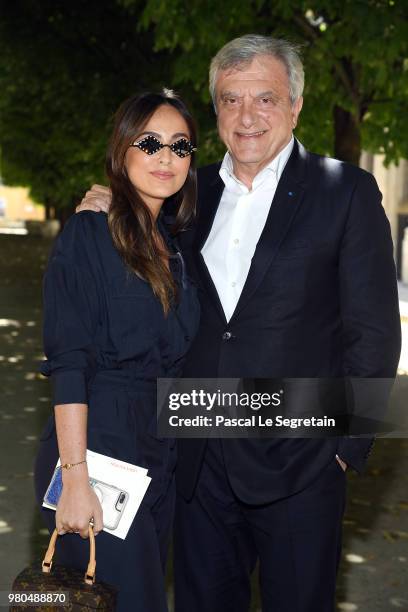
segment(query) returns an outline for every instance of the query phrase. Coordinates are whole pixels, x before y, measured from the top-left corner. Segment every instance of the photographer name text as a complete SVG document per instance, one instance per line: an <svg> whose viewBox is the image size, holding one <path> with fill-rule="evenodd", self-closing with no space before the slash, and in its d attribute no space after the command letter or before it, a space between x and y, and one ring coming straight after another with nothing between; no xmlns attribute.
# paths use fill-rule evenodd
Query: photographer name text
<svg viewBox="0 0 408 612"><path fill-rule="evenodd" d="M312 428L329 427L336 427L336 420L325 416L321 417L289 418L279 414L273 418L266 418L258 414L254 414L248 417L226 417L222 415L218 415L214 417L199 415L192 417L181 417L177 415L170 415L168 424L172 427L178 427L197 428L206 427L210 428L215 427L262 427L270 428L275 427L284 427L294 429L302 427Z"/></svg>

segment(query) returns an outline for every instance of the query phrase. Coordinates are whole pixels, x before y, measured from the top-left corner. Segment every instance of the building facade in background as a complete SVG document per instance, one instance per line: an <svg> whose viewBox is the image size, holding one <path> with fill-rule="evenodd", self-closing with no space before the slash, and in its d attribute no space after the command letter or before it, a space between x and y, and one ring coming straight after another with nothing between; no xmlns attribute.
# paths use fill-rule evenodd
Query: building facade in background
<svg viewBox="0 0 408 612"><path fill-rule="evenodd" d="M386 168L383 163L384 157L381 155L374 155L363 152L360 162L360 166L373 174L377 180L380 190L383 195L383 204L391 226L395 252L395 258L397 269L398 278L408 284L408 229L404 240L404 232L408 225L408 160L404 159L400 161L398 166L393 164Z"/></svg>
<svg viewBox="0 0 408 612"><path fill-rule="evenodd" d="M28 220L42 221L45 220L45 211L43 206L34 203L29 196L29 189L22 187L10 187L0 184L0 225L4 223L22 222Z"/></svg>

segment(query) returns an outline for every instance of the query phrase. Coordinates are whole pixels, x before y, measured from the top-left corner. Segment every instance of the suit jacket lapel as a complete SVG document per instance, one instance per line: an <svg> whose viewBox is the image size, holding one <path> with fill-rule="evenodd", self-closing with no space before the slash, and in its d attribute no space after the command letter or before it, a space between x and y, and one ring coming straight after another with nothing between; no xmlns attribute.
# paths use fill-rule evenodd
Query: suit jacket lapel
<svg viewBox="0 0 408 612"><path fill-rule="evenodd" d="M214 221L215 217L224 188L224 184L218 173L219 167L218 165L216 175L207 188L200 193L197 226L193 246L194 255L198 273L204 289L208 293L212 300L216 309L224 324L226 324L225 314L216 289L202 255L201 250L207 239Z"/></svg>
<svg viewBox="0 0 408 612"><path fill-rule="evenodd" d="M219 167L218 165L216 174L206 188L207 189L199 189L198 215L196 232L195 233L194 244L196 251L200 251L207 239L211 229L224 187L224 183L218 173Z"/></svg>
<svg viewBox="0 0 408 612"><path fill-rule="evenodd" d="M306 164L305 159L307 153L300 143L295 139L294 147L280 180L272 202L265 226L263 230L255 251L247 278L235 310L231 318L231 322L235 319L256 290L276 255L282 242L286 235L303 197L304 192L303 179Z"/></svg>

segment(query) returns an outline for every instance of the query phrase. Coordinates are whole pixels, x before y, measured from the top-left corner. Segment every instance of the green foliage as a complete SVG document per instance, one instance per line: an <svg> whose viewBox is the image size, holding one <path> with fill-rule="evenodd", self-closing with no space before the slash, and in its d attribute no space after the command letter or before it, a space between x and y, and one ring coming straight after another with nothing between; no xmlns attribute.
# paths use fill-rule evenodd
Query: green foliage
<svg viewBox="0 0 408 612"><path fill-rule="evenodd" d="M408 128L403 110L408 91L408 4L395 0L253 0L243 3L227 0L221 4L215 0L148 0L143 16L143 26L155 26L155 48L177 51L174 67L174 81L179 87L189 83L199 94L203 104L208 104L207 77L209 60L225 42L237 36L252 32L285 37L302 45L306 71L305 102L297 134L310 149L323 153L334 153L334 138L333 111L335 104L351 113L360 129L363 147L373 153L385 153L387 163L408 156ZM125 0L129 7L133 0Z"/></svg>
<svg viewBox="0 0 408 612"><path fill-rule="evenodd" d="M137 90L160 87L168 70L168 62L162 55L153 60L149 51L152 45L152 37L150 32L137 33L134 21L129 19L129 13L114 0L106 2L95 0L42 0L38 2L27 0L2 3L2 19L0 25L0 144L2 152L1 173L5 183L30 186L33 197L38 201L59 207L72 206L92 183L104 181L104 159L110 128L110 119L120 102Z"/></svg>
<svg viewBox="0 0 408 612"><path fill-rule="evenodd" d="M363 149L385 153L387 163L408 156L408 132L405 109L408 90L408 5L400 0L250 0L246 2L207 0L43 0L5 0L1 3L0 40L0 122L1 174L6 183L30 186L35 199L58 207L72 206L92 183L104 181L103 165L112 114L122 100L137 90L174 86L188 102L200 128L199 164L208 163L220 158L224 146L218 141L207 82L209 62L220 47L234 37L251 32L286 37L300 44L306 67L305 101L297 134L307 147L317 152L335 154L335 142L350 136L340 134L333 120L334 105L340 106L352 115L360 133Z"/></svg>

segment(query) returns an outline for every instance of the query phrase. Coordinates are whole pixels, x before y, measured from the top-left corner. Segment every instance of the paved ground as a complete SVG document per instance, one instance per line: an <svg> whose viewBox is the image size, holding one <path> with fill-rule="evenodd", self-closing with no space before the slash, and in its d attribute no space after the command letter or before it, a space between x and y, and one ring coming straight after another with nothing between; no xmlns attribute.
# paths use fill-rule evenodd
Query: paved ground
<svg viewBox="0 0 408 612"><path fill-rule="evenodd" d="M50 243L23 236L0 236L0 371L2 394L0 409L0 590L8 589L12 579L21 568L41 555L47 541L34 500L32 477L32 465L37 446L37 438L47 414L51 410L48 383L37 374L38 362L41 358L40 324L41 304L40 278ZM344 546L338 586L338 609L346 611L383 612L408 609L408 441L401 439L377 440L366 475L362 478L349 474L349 490L347 510L344 522ZM401 378L398 400L401 410L408 408L408 376ZM408 290L401 292L401 297L406 300L408 314ZM258 603L254 600L253 611L259 609Z"/></svg>

